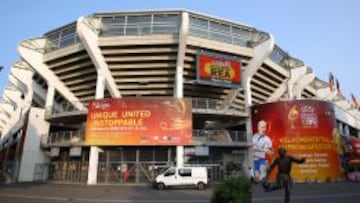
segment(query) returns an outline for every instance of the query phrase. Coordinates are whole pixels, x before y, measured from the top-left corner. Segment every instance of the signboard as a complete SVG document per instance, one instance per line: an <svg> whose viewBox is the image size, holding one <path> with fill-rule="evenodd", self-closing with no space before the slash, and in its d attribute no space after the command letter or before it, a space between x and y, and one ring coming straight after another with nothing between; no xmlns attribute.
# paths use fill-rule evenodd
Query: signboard
<svg viewBox="0 0 360 203"><path fill-rule="evenodd" d="M89 102L88 109L85 143L88 145L94 145L98 146L105 145L185 145L192 143L192 111L191 100L187 99L165 98L123 98L119 99L112 99L94 100Z"/></svg>
<svg viewBox="0 0 360 203"><path fill-rule="evenodd" d="M296 100L292 101L285 101L252 106L252 111L253 133L252 142L254 150L254 170L256 166L255 161L270 164L278 155L278 148L281 146L286 148L289 154L295 157L306 157L306 163L300 165L296 164L293 165L292 175L295 180L300 181L317 181L336 180L342 177L340 159L340 142L341 138L337 132L334 112L332 104L323 101L309 100ZM261 168L258 172L260 178L262 173ZM264 148L263 152L255 148ZM266 161L258 161L264 158ZM274 170L273 179L276 172Z"/></svg>
<svg viewBox="0 0 360 203"><path fill-rule="evenodd" d="M212 85L230 87L241 87L241 64L239 60L233 57L224 56L220 55L208 54L201 52L197 58L197 82L205 84Z"/></svg>

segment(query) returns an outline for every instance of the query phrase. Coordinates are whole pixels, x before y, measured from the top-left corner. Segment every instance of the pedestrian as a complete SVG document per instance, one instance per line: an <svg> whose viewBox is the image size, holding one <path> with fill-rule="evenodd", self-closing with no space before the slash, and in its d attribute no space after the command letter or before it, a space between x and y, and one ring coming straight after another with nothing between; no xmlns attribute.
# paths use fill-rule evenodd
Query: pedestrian
<svg viewBox="0 0 360 203"><path fill-rule="evenodd" d="M289 203L290 201L290 194L292 187L292 180L290 175L291 171L291 167L293 162L300 164L304 163L307 160L304 158L296 158L292 156L288 155L286 155L286 149L282 147L280 147L278 151L279 155L271 165L267 171L267 173L264 183L263 181L263 186L266 192L268 192L284 188L285 190L285 203ZM271 172L275 167L276 166L278 166L278 170L276 182L272 184L271 184L267 181L268 177Z"/></svg>

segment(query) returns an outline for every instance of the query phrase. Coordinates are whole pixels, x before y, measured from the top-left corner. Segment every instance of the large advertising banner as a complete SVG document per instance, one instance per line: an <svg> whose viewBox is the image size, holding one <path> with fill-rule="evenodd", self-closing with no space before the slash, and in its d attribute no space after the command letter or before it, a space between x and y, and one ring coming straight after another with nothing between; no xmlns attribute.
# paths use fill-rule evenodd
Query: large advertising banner
<svg viewBox="0 0 360 203"><path fill-rule="evenodd" d="M212 85L222 86L235 87L239 87L241 84L241 65L240 61L233 58L222 56L216 56L201 54L198 55L197 70L197 78L198 82L207 84Z"/></svg>
<svg viewBox="0 0 360 203"><path fill-rule="evenodd" d="M278 155L279 146L287 149L288 154L298 158L305 157L307 162L303 164L293 164L292 173L292 177L297 181L321 181L336 180L342 177L340 160L341 138L337 132L334 112L332 104L323 101L311 100L294 100L290 101L283 101L252 106L252 113L253 133L252 141L254 152L254 164L255 174L260 179L265 176L266 164L270 164ZM274 170L270 177L275 178L276 170Z"/></svg>
<svg viewBox="0 0 360 203"><path fill-rule="evenodd" d="M192 143L192 111L191 100L187 99L165 98L123 98L119 99L112 99L94 100L89 102L88 109L85 143L88 145L94 145L98 146L105 145L186 145Z"/></svg>
<svg viewBox="0 0 360 203"><path fill-rule="evenodd" d="M351 145L353 153L353 158L358 159L360 159L360 140L359 138L351 137L350 140Z"/></svg>

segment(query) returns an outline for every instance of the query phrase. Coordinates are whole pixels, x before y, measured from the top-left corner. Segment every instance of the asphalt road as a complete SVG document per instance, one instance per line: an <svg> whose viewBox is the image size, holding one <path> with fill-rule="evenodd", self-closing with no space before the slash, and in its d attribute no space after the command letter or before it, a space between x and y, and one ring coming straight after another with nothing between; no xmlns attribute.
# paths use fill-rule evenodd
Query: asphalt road
<svg viewBox="0 0 360 203"><path fill-rule="evenodd" d="M0 185L0 202L3 203L45 203L45 202L60 203L68 202L111 203L201 203L209 202L213 191L213 187L200 191L193 189L171 189L163 191L155 190L148 186L91 186L72 184L39 184L30 183L24 184ZM352 183L344 182L342 183L294 184L291 203L353 203L360 202L360 183ZM259 185L253 187L252 202L267 203L279 203L283 202L283 190L269 193L264 193Z"/></svg>

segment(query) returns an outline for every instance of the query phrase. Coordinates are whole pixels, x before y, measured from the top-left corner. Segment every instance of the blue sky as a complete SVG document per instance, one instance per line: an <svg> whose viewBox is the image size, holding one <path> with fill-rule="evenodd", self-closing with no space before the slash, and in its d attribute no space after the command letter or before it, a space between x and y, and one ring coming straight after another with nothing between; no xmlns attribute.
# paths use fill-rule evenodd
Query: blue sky
<svg viewBox="0 0 360 203"><path fill-rule="evenodd" d="M0 93L2 94L3 89L6 84L10 66L19 59L17 52L17 46L23 40L42 36L46 32L76 20L81 16L85 16L98 12L133 10L172 9L181 8L209 15L252 26L272 34L277 44L291 55L303 61L315 71L317 77L326 81L330 71L338 79L344 96L350 99L350 92L360 99L360 90L359 83L360 69L358 61L360 57L360 1L356 0L249 0L194 0L190 1L164 0L64 0L59 1L49 0L36 0L32 1L16 0L2 0L0 10L1 14L0 23L0 66L6 67L0 74Z"/></svg>

